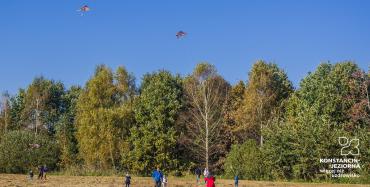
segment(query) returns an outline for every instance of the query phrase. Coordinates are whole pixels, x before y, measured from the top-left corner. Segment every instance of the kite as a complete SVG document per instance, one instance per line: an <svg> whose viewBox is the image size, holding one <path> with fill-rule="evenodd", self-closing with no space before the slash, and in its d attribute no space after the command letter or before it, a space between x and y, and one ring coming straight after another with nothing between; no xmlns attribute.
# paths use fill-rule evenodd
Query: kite
<svg viewBox="0 0 370 187"><path fill-rule="evenodd" d="M178 39L179 39L186 36L187 34L187 33L183 31L180 31L176 33L177 40Z"/></svg>
<svg viewBox="0 0 370 187"><path fill-rule="evenodd" d="M76 11L81 12L81 16L85 14L83 13L89 12L91 10L89 6L87 5L82 6L79 10Z"/></svg>

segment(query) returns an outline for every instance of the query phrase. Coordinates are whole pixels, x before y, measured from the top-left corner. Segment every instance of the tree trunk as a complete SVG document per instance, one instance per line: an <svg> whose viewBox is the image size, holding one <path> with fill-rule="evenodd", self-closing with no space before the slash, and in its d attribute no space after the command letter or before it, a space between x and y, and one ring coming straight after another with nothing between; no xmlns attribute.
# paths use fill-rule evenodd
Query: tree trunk
<svg viewBox="0 0 370 187"><path fill-rule="evenodd" d="M205 86L203 86L203 90L204 104L205 118L206 134L205 138L206 156L206 167L208 171L209 169L209 132L208 115L208 103ZM203 83L204 85L204 82Z"/></svg>

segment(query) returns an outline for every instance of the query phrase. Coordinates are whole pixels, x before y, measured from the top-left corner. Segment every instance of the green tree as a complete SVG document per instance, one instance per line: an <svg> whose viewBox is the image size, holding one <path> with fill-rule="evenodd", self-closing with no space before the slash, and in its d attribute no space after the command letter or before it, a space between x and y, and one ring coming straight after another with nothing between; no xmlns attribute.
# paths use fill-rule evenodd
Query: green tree
<svg viewBox="0 0 370 187"><path fill-rule="evenodd" d="M35 134L31 132L27 131L19 131L17 130L8 132L3 139L0 144L0 171L8 173L24 173L41 165L45 165L51 170L55 168L58 160L58 154L59 154L57 145L55 141L49 137L45 135L41 135L35 136ZM40 147L33 147L36 143Z"/></svg>
<svg viewBox="0 0 370 187"><path fill-rule="evenodd" d="M140 90L140 95L134 107L135 114L135 118L137 125L131 128L131 134L130 141L132 145L132 150L130 153L130 167L134 172L147 175L150 171L158 166L165 171L171 171L176 169L178 165L178 156L176 152L177 138L180 136L175 127L178 114L183 107L182 94L183 94L180 77L171 75L168 71L161 71L150 74L146 74L143 79Z"/></svg>
<svg viewBox="0 0 370 187"><path fill-rule="evenodd" d="M229 95L227 103L227 107L225 111L225 120L227 124L224 132L228 134L226 140L228 141L227 150L230 150L230 146L232 143L237 144L241 142L242 143L245 139L243 129L239 128L243 125L239 123L243 117L242 107L244 102L245 87L246 87L245 83L243 81L239 81L236 85L233 85L229 93Z"/></svg>
<svg viewBox="0 0 370 187"><path fill-rule="evenodd" d="M227 176L233 176L238 175L241 179L255 180L260 179L262 175L263 171L263 167L262 154L260 150L257 146L255 140L246 140L243 144L239 145L233 145L231 150L227 155L224 167Z"/></svg>
<svg viewBox="0 0 370 187"><path fill-rule="evenodd" d="M322 158L340 157L338 137L342 136L351 137L362 137L361 141L364 145L368 145L368 137L362 135L363 130L368 128L368 124L364 124L362 120L358 123L354 123L349 114L354 105L354 101L364 99L358 97L359 95L351 91L351 84L354 79L353 74L360 69L354 64L350 62L345 62L333 65L325 63L320 65L315 72L309 74L306 78L301 81L300 89L295 92L289 101L287 109L287 125L285 132L270 132L269 138L273 141L286 139L288 133L290 141L295 143L285 146L284 154L276 154L282 146L269 146L275 154L275 158L270 158L269 161L282 157L285 161L276 163L274 168L288 166L288 171L292 169L295 178L310 180L320 177L320 166L319 159ZM365 160L369 158L369 154L365 151L361 156L361 160ZM282 134L284 138L275 137ZM361 150L368 150L364 146ZM296 158L292 158L291 155L296 155ZM347 128L349 123L352 128Z"/></svg>
<svg viewBox="0 0 370 187"><path fill-rule="evenodd" d="M240 130L245 138L252 138L260 142L261 147L263 144L263 137L261 132L264 127L269 125L274 118L281 117L284 113L284 104L286 100L293 91L292 83L288 79L286 73L275 64L258 61L253 65L252 69L249 73L249 77L244 94L244 102L241 108L238 121L240 125Z"/></svg>
<svg viewBox="0 0 370 187"><path fill-rule="evenodd" d="M24 110L25 106L25 96L26 94L24 89L19 89L18 93L10 98L10 103L11 107L10 108L10 116L11 120L10 125L12 126L8 127L12 130L20 130L23 126L24 123L22 119L22 111Z"/></svg>
<svg viewBox="0 0 370 187"><path fill-rule="evenodd" d="M62 98L65 92L64 85L60 82L56 82L52 80L45 79L44 77L36 77L31 84L27 88L24 93L20 92L17 99L14 104L19 105L14 109L18 110L21 109L20 113L16 114L15 119L21 124L23 128L28 129L32 129L37 134L42 133L46 133L55 134L55 125L58 121L60 116L64 109L64 104Z"/></svg>
<svg viewBox="0 0 370 187"><path fill-rule="evenodd" d="M11 112L10 97L10 96L8 92L4 92L1 97L0 106L0 135L5 134L9 131L11 124L10 126L11 119L10 110ZM0 139L1 141L1 136Z"/></svg>
<svg viewBox="0 0 370 187"><path fill-rule="evenodd" d="M124 68L119 68L118 74L114 74L109 68L104 65L100 65L96 69L94 76L89 80L79 97L77 104L76 122L77 130L77 138L79 146L79 155L87 166L93 169L117 169L116 164L120 162L122 141L124 141L127 135L127 129L129 129L131 124L127 124L127 118L131 118L130 113L122 112L126 100L122 97L132 90L130 89L124 90L121 88L125 87L132 88L132 82L124 82L132 79L119 79L124 73L128 74Z"/></svg>
<svg viewBox="0 0 370 187"><path fill-rule="evenodd" d="M60 155L60 161L59 163L61 167L67 167L73 165L77 163L77 155L78 151L76 135L75 116L76 118L76 106L78 98L81 92L81 88L79 87L72 86L66 93L63 97L65 110L61 116L60 116L59 120L56 125L56 139L59 145L61 154Z"/></svg>

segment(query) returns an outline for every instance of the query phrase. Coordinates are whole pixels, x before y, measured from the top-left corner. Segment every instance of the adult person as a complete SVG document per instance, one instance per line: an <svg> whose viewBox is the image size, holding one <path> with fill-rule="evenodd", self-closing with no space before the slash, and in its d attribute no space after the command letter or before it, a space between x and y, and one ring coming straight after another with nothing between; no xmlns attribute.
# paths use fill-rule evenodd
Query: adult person
<svg viewBox="0 0 370 187"><path fill-rule="evenodd" d="M198 166L195 170L196 180L197 184L199 184L200 180L201 170Z"/></svg>
<svg viewBox="0 0 370 187"><path fill-rule="evenodd" d="M158 166L157 169L153 171L152 176L153 179L155 183L155 187L161 187L161 183L163 179L163 176Z"/></svg>
<svg viewBox="0 0 370 187"><path fill-rule="evenodd" d="M131 177L127 171L125 178L125 187L130 187L131 179Z"/></svg>
<svg viewBox="0 0 370 187"><path fill-rule="evenodd" d="M208 168L206 168L204 169L204 173L203 173L205 178L207 178L209 174L209 172Z"/></svg>
<svg viewBox="0 0 370 187"><path fill-rule="evenodd" d="M45 166L47 165L44 165L43 170L43 179L46 180L47 179L46 176L46 172L47 174L48 168Z"/></svg>
<svg viewBox="0 0 370 187"><path fill-rule="evenodd" d="M215 187L215 180L216 180L214 176L212 176L208 171L208 175L205 179L206 187Z"/></svg>
<svg viewBox="0 0 370 187"><path fill-rule="evenodd" d="M44 174L43 171L44 173L44 166L40 166L39 168L39 172L38 179L42 179Z"/></svg>

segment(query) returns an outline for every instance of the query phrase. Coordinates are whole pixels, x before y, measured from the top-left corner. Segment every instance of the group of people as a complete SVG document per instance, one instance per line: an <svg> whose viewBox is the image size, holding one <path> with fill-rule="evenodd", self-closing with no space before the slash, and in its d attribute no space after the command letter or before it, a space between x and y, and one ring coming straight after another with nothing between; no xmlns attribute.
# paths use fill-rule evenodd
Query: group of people
<svg viewBox="0 0 370 187"><path fill-rule="evenodd" d="M156 187L167 187L168 180L166 176L164 175L163 174L159 168L158 166L157 169L153 171L151 176L152 176L155 186ZM204 172L203 172L205 184L206 184L206 187L215 187L215 184L216 178L212 175L211 174L207 168L205 168ZM202 173L201 169L197 168L195 170L197 186L198 184L199 186L201 174ZM131 181L131 176L127 173L125 177L125 187L130 187ZM234 181L235 187L238 187L239 178L237 174L234 178Z"/></svg>
<svg viewBox="0 0 370 187"><path fill-rule="evenodd" d="M203 173L205 182L206 183L206 187L215 187L215 182L216 178L209 172L208 168L205 168ZM196 168L195 170L196 180L197 185L199 185L201 173L202 172L200 168ZM239 179L238 175L235 175L234 180L235 187L238 187Z"/></svg>
<svg viewBox="0 0 370 187"><path fill-rule="evenodd" d="M152 176L153 180L155 184L155 187L167 187L168 179L160 170L158 166L157 169L153 171ZM207 168L206 167L203 173L204 177L205 184L206 182L206 187L215 187L215 177L211 174ZM40 166L39 168L39 172L38 179L45 180L46 180L46 176L47 168L46 166ZM130 187L131 181L131 176L127 172L124 181L125 187ZM202 170L198 168L195 169L196 179L197 185L199 185ZM235 187L239 187L238 186L239 177L236 175L234 179L235 185ZM29 175L30 180L32 180L34 175L32 170L30 170Z"/></svg>
<svg viewBox="0 0 370 187"><path fill-rule="evenodd" d="M205 168L203 173L204 177L204 180L206 184L206 187L215 187L215 180L216 180L214 176L209 172L208 168ZM195 169L196 179L197 185L199 185L201 173L201 170L198 168Z"/></svg>
<svg viewBox="0 0 370 187"><path fill-rule="evenodd" d="M39 168L39 172L38 179L41 180L46 180L46 175L47 169L46 165L44 166L40 166ZM32 168L29 172L29 179L32 180L33 180L33 178L34 174Z"/></svg>
<svg viewBox="0 0 370 187"><path fill-rule="evenodd" d="M157 169L153 171L152 176L153 180L155 184L155 187L167 187L167 185L168 181L166 176L161 172L159 168L157 168ZM125 182L124 180L125 187L130 187L131 181L131 176L127 173L125 177Z"/></svg>

